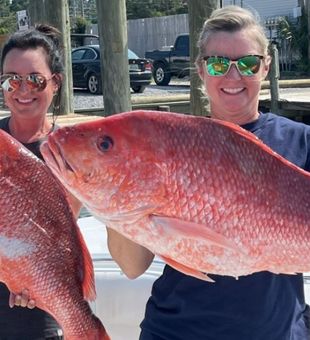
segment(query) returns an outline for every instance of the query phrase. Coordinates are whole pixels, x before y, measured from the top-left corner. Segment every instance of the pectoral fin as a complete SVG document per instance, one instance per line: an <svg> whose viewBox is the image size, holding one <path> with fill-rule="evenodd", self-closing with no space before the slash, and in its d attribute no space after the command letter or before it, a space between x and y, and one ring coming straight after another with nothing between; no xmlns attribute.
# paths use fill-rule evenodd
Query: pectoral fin
<svg viewBox="0 0 310 340"><path fill-rule="evenodd" d="M173 260L172 259L165 256L160 255L156 255L162 258L167 264L178 271L179 271L187 275L206 281L214 283L215 281L213 280L204 273L188 267Z"/></svg>
<svg viewBox="0 0 310 340"><path fill-rule="evenodd" d="M151 215L150 218L154 224L163 228L164 232L168 234L168 233L175 237L179 235L189 239L195 239L199 241L203 241L212 245L242 253L240 249L235 243L224 236L216 232L209 228L205 225L193 222L181 220L180 219L162 216L155 215Z"/></svg>

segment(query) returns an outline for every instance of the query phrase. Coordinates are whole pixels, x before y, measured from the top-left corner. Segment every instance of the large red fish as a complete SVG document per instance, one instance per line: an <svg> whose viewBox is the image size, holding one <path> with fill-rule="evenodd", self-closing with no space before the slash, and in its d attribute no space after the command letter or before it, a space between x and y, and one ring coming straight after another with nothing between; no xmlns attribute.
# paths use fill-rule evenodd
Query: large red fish
<svg viewBox="0 0 310 340"><path fill-rule="evenodd" d="M84 299L95 299L95 294L92 261L83 239L68 205L62 185L52 174L46 165L4 131L0 129L0 265L0 281L4 282L13 293L20 293L23 288L27 288L31 297L36 300L36 306L50 313L58 322L62 328L66 340L105 340L109 339L100 321L92 313L89 305Z"/></svg>
<svg viewBox="0 0 310 340"><path fill-rule="evenodd" d="M78 196L91 211L108 226L149 249L181 272L207 280L205 273L228 275L236 277L262 271L291 274L310 270L310 175L276 154L252 134L233 124L202 117L150 111L133 111L86 123L59 129L50 136L42 151L47 163L68 189Z"/></svg>

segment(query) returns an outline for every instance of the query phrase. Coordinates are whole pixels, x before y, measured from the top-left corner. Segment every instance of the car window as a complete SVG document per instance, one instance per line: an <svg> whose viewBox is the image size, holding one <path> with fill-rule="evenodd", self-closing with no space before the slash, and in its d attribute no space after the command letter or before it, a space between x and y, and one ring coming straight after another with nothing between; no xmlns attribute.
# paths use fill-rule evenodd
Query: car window
<svg viewBox="0 0 310 340"><path fill-rule="evenodd" d="M94 51L91 49L87 49L84 55L83 54L83 59L96 59L96 55L95 51Z"/></svg>
<svg viewBox="0 0 310 340"><path fill-rule="evenodd" d="M139 58L132 50L128 49L128 58L131 59L139 59Z"/></svg>
<svg viewBox="0 0 310 340"><path fill-rule="evenodd" d="M80 60L82 59L85 52L85 49L78 49L80 50L73 51L72 54L72 60Z"/></svg>
<svg viewBox="0 0 310 340"><path fill-rule="evenodd" d="M179 50L184 50L188 49L189 43L189 36L187 35L183 35L185 36L179 36L177 42L176 48Z"/></svg>

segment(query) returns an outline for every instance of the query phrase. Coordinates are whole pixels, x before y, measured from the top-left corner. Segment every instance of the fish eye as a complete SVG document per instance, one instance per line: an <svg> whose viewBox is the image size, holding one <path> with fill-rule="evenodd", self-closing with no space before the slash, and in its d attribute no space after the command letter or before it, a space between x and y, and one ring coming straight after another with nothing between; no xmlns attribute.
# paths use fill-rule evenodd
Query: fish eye
<svg viewBox="0 0 310 340"><path fill-rule="evenodd" d="M114 143L112 138L108 136L104 136L99 138L97 144L100 151L106 152L108 151L113 147Z"/></svg>

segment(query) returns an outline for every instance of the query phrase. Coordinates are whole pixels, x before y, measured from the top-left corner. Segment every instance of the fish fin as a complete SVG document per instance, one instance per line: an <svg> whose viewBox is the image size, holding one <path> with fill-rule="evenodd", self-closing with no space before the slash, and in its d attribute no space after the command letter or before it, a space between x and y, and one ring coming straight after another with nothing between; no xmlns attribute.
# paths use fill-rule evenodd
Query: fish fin
<svg viewBox="0 0 310 340"><path fill-rule="evenodd" d="M82 284L84 300L85 299L89 301L94 301L96 298L95 282L94 277L94 272L92 259L82 234L79 228L77 227L78 236L81 246L83 262L83 282Z"/></svg>
<svg viewBox="0 0 310 340"><path fill-rule="evenodd" d="M235 251L239 253L242 253L241 249L233 242L224 236L216 232L209 228L205 225L193 222L181 220L176 218L162 216L156 215L151 215L150 218L155 224L160 226L164 229L165 233L171 233L172 236L181 235L187 238L195 239L199 241L203 240L211 245L214 245L223 248Z"/></svg>
<svg viewBox="0 0 310 340"><path fill-rule="evenodd" d="M268 271L271 272L271 273L279 275L279 274L290 275L297 275L297 273L295 272L286 272L271 270Z"/></svg>
<svg viewBox="0 0 310 340"><path fill-rule="evenodd" d="M213 280L204 273L194 269L186 266L175 261L168 257L161 255L156 254L158 256L164 260L167 264L178 271L190 276L206 281L214 283L215 281Z"/></svg>
<svg viewBox="0 0 310 340"><path fill-rule="evenodd" d="M276 158L289 167L301 173L307 177L310 177L309 172L297 166L286 159L282 156L278 154L268 146L260 139L255 135L251 132L246 130L238 125L234 124L234 123L222 120L216 119L211 119L214 121L218 124L227 127L246 139L249 140L260 147L261 148L266 152L270 154L274 157Z"/></svg>

